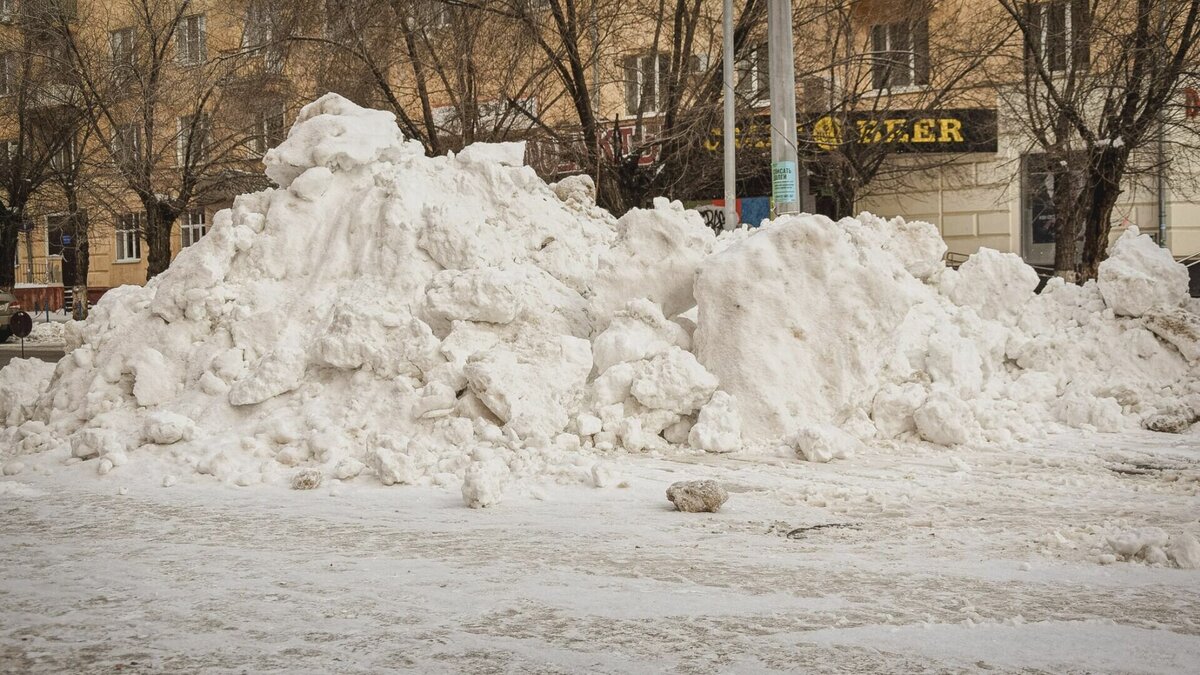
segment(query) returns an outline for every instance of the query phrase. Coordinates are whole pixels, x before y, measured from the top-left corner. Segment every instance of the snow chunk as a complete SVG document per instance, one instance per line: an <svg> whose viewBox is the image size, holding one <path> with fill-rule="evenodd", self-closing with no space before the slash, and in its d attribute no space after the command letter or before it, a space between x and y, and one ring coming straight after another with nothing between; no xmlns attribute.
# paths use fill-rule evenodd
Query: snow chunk
<svg viewBox="0 0 1200 675"><path fill-rule="evenodd" d="M1170 558L1179 568L1195 570L1200 569L1200 541L1195 537L1189 534L1184 534L1170 538L1170 545L1167 552Z"/></svg>
<svg viewBox="0 0 1200 675"><path fill-rule="evenodd" d="M1176 348L1191 363L1200 363L1200 316L1182 308L1167 309L1153 308L1144 313L1143 322L1147 329Z"/></svg>
<svg viewBox="0 0 1200 675"><path fill-rule="evenodd" d="M466 470L461 490L464 503L471 508L485 508L498 504L502 499L509 470L504 463L487 452L476 451L474 460Z"/></svg>
<svg viewBox="0 0 1200 675"><path fill-rule="evenodd" d="M1097 280L1098 288L1106 303L1118 315L1140 317L1156 306L1169 309L1181 306L1188 297L1189 276L1186 267L1176 262L1168 249L1160 247L1148 236L1140 235L1137 227L1131 225L1112 246L1109 257L1099 265Z"/></svg>
<svg viewBox="0 0 1200 675"><path fill-rule="evenodd" d="M646 298L629 301L624 309L617 311L608 327L593 340L593 358L596 372L602 373L617 363L638 361L650 358L666 351L673 346L690 348L690 340L683 328L676 323L666 319L658 305Z"/></svg>
<svg viewBox="0 0 1200 675"><path fill-rule="evenodd" d="M591 349L588 341L568 336L548 337L530 336L513 344L498 345L492 350L477 353L468 359L464 372L471 389L479 399L522 439L536 433L550 438L564 429L570 418L570 409L581 394L592 365Z"/></svg>
<svg viewBox="0 0 1200 675"><path fill-rule="evenodd" d="M972 439L975 426L972 410L962 399L944 390L936 390L927 399L914 413L914 419L917 430L922 438L932 443L948 446L966 443Z"/></svg>
<svg viewBox="0 0 1200 675"><path fill-rule="evenodd" d="M382 160L420 152L419 146L406 148L403 137L396 125L394 115L389 112L363 108L337 94L330 93L302 108L286 140L276 148L269 150L263 159L268 177L282 187L287 187L309 168L318 167L347 171Z"/></svg>
<svg viewBox="0 0 1200 675"><path fill-rule="evenodd" d="M673 316L688 309L696 304L693 297L693 278L698 267L714 245L715 237L697 212L683 209L681 204L659 199L652 210L632 209L617 222L618 239L614 246L601 255L592 289L593 295L589 308L599 327L606 325L609 316L634 298L647 298L660 305L665 316Z"/></svg>
<svg viewBox="0 0 1200 675"><path fill-rule="evenodd" d="M191 440L195 436L196 428L195 423L186 416L164 411L157 411L147 416L143 429L143 438L146 443L165 445Z"/></svg>
<svg viewBox="0 0 1200 675"><path fill-rule="evenodd" d="M942 281L943 290L957 305L974 308L982 318L1012 323L1031 299L1039 281L1038 274L1015 253L1004 253L988 248L982 248L959 267L957 274L947 274Z"/></svg>
<svg viewBox="0 0 1200 675"><path fill-rule="evenodd" d="M719 383L716 377L704 368L691 353L673 345L665 352L654 357L636 371L630 390L633 397L647 408L672 411L681 414L689 414L697 410L711 398Z"/></svg>
<svg viewBox="0 0 1200 675"><path fill-rule="evenodd" d="M784 443L791 447L800 456L810 462L826 463L836 459L845 459L851 457L857 452L862 450L864 446L857 438L836 427L825 425L802 428L787 438Z"/></svg>
<svg viewBox="0 0 1200 675"><path fill-rule="evenodd" d="M745 435L752 440L774 440L800 427L816 423L837 423L846 409L866 408L880 386L880 373L894 348L896 332L909 308L927 289L909 273L897 258L878 245L857 246L847 231L825 217L805 215L781 217L705 260L696 278L695 290L700 322L693 340L700 362L719 378L723 389L736 397Z"/></svg>
<svg viewBox="0 0 1200 675"><path fill-rule="evenodd" d="M173 364L168 362L162 353L152 347L145 347L131 361L129 365L135 377L133 389L133 393L138 405L147 407L162 404L173 398L176 392L176 372Z"/></svg>
<svg viewBox="0 0 1200 675"><path fill-rule="evenodd" d="M29 418L38 399L48 387L55 370L55 365L38 359L26 359L14 358L0 372L0 422L5 426L15 427L21 425Z"/></svg>
<svg viewBox="0 0 1200 675"><path fill-rule="evenodd" d="M709 402L701 408L696 424L690 428L687 438L690 446L714 453L728 453L740 450L742 445L741 422L733 396L723 391L716 391Z"/></svg>
<svg viewBox="0 0 1200 675"><path fill-rule="evenodd" d="M465 147L455 156L460 162L471 163L489 163L515 167L523 166L526 148L526 144L523 140L513 142L476 142Z"/></svg>

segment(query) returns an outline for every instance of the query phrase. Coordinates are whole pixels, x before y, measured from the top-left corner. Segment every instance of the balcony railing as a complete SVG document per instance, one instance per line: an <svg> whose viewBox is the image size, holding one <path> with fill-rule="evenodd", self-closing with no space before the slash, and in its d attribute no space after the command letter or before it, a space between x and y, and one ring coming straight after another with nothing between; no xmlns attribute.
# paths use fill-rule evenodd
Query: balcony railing
<svg viewBox="0 0 1200 675"><path fill-rule="evenodd" d="M45 285L62 285L62 267L60 259L52 258L44 260L37 260L30 262L21 262L15 268L15 281L20 284Z"/></svg>

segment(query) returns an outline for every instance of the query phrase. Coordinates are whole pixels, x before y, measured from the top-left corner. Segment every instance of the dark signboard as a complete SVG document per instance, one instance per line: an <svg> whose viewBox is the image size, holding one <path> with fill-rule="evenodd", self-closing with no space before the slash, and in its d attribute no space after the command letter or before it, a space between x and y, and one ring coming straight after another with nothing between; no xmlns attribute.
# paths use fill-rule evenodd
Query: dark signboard
<svg viewBox="0 0 1200 675"><path fill-rule="evenodd" d="M30 335L32 328L32 321L30 315L22 311L11 316L9 324L9 329L12 335L22 339Z"/></svg>
<svg viewBox="0 0 1200 675"><path fill-rule="evenodd" d="M813 116L797 121L798 141L810 150L826 152L853 145L864 146L885 145L889 151L899 153L993 153L997 151L997 117L994 109L949 109L938 111L859 111L840 114ZM770 141L770 115L762 115L735 129L737 148L742 149L768 149ZM722 146L722 130L712 129L704 147L710 151L719 151Z"/></svg>

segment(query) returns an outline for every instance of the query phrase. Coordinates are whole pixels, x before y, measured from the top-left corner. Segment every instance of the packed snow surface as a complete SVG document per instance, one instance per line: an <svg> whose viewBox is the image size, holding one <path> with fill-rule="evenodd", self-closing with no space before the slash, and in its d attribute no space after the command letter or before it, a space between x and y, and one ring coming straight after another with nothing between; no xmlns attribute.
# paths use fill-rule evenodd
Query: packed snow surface
<svg viewBox="0 0 1200 675"><path fill-rule="evenodd" d="M1130 430L1167 411L1200 411L1194 316L1179 291L1180 267L1132 229L1117 243L1097 282L1075 287L1055 280L1036 295L1037 276L1014 255L984 249L956 271L941 263L945 247L933 225L864 215L836 222L819 216L796 216L714 237L697 214L665 200L616 218L594 204L591 179L575 176L549 186L521 162L521 144L468 147L455 156L425 157L419 144L403 139L391 116L330 94L304 108L286 140L265 156L266 173L279 187L239 197L215 218L211 232L144 287L124 287L108 292L87 321L66 325L67 355L52 369L17 361L0 372L0 411L5 471L17 472L30 458L96 462L98 472L117 471L199 472L241 485L264 483L304 486L368 476L386 484L431 484L459 491L470 506L490 507L527 477L593 484L611 482L605 458L621 453L731 453L754 450L824 461L850 458L865 441L897 439L942 444L1007 444L1063 427L1108 431Z"/></svg>

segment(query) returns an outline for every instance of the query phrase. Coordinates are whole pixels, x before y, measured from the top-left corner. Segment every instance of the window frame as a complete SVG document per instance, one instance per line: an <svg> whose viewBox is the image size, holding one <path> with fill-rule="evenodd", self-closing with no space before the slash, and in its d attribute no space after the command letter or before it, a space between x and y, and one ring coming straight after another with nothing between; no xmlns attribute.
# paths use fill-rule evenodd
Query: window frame
<svg viewBox="0 0 1200 675"><path fill-rule="evenodd" d="M200 156L193 155L192 167L208 161L211 150L212 136L212 118L206 111L192 114L177 117L176 156L176 168L187 168L189 158L187 152L189 145L195 149L196 145L191 139L194 119L198 114L203 121L197 128L204 134L203 143L200 147Z"/></svg>
<svg viewBox="0 0 1200 675"><path fill-rule="evenodd" d="M11 51L0 52L0 97L12 96L17 94L17 83L18 79L15 66L18 53Z"/></svg>
<svg viewBox="0 0 1200 675"><path fill-rule="evenodd" d="M207 32L206 25L206 14L198 13L181 17L176 37L177 62L184 66L193 66L205 62L207 52L206 39ZM196 34L192 36L190 23L194 21L196 28Z"/></svg>
<svg viewBox="0 0 1200 675"><path fill-rule="evenodd" d="M197 243L206 235L209 229L209 224L206 211L202 207L187 211L184 215L186 220L180 222L180 236L181 250ZM198 214L199 222L194 219ZM195 233L199 229L199 236Z"/></svg>
<svg viewBox="0 0 1200 675"><path fill-rule="evenodd" d="M140 160L140 154L142 147L142 124L135 122L117 126L112 139L112 153L115 163L122 168L130 168ZM129 135L129 131L134 132Z"/></svg>
<svg viewBox="0 0 1200 675"><path fill-rule="evenodd" d="M662 112L664 80L670 69L670 54L661 52L644 52L626 55L621 61L624 76L626 113L630 115L656 115ZM652 87L647 93L647 80L644 66L654 65ZM642 102L648 93L653 105L643 106ZM635 77L630 79L631 71Z"/></svg>
<svg viewBox="0 0 1200 675"><path fill-rule="evenodd" d="M754 45L742 58L735 61L735 93L752 105L769 105L769 51L766 42ZM749 82L748 86L744 84Z"/></svg>
<svg viewBox="0 0 1200 675"><path fill-rule="evenodd" d="M146 219L144 212L135 211L119 215L115 224L114 230L116 238L116 254L115 263L136 263L141 261L141 241ZM135 253L133 257L125 256L124 253ZM128 238L132 235L132 239Z"/></svg>
<svg viewBox="0 0 1200 675"><path fill-rule="evenodd" d="M281 143L287 137L287 108L283 102L274 102L257 113L255 136L255 149L260 156L265 155L267 151ZM274 120L278 120L278 128L274 129L268 124ZM274 130L275 134L270 133Z"/></svg>
<svg viewBox="0 0 1200 675"><path fill-rule="evenodd" d="M927 16L899 21L873 24L870 29L871 67L872 90L877 91L901 92L921 89L929 86L931 79L931 62L929 42L929 21ZM902 78L895 77L899 73L904 73Z"/></svg>
<svg viewBox="0 0 1200 675"><path fill-rule="evenodd" d="M1025 17L1027 30L1033 32L1033 36L1025 35L1025 56L1029 67L1029 60L1035 59L1049 75L1061 75L1075 68L1087 69L1090 65L1090 22L1088 3L1082 0L1039 0L1026 4ZM1061 11L1061 33L1055 32L1056 26L1052 25L1056 8Z"/></svg>

